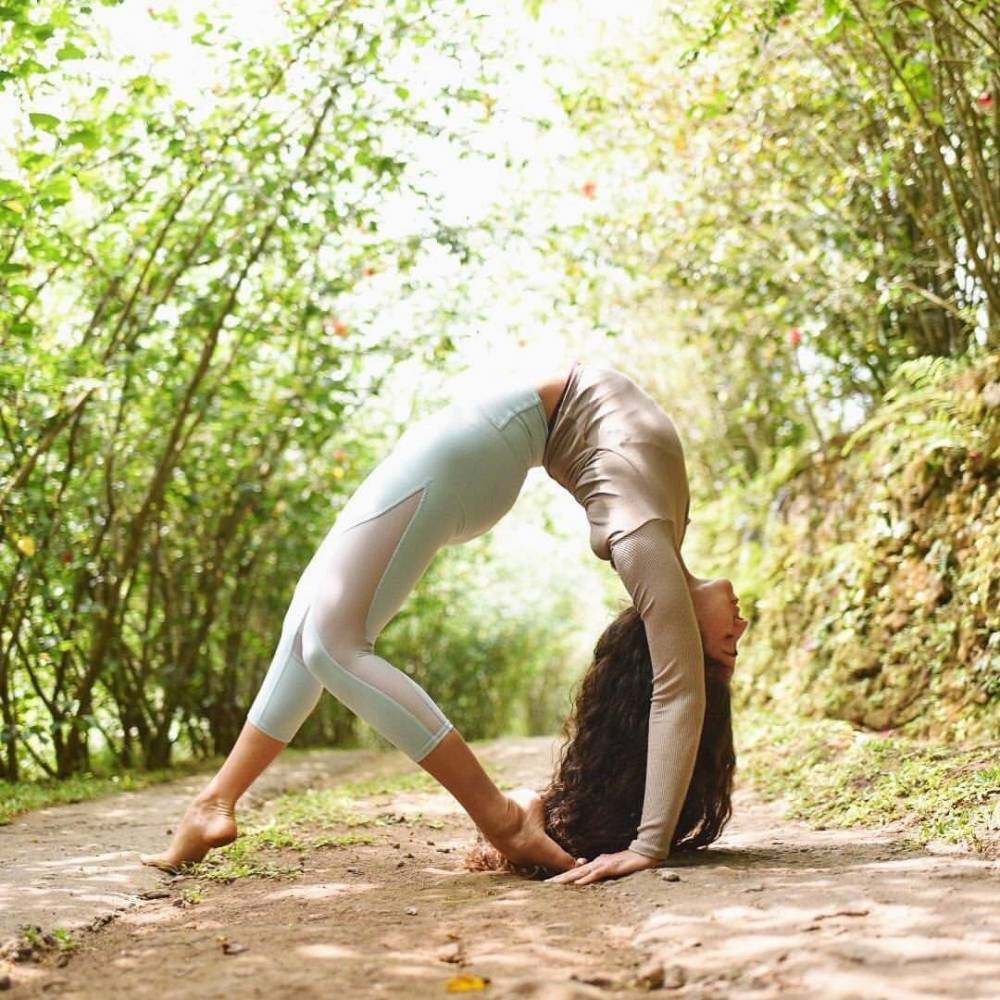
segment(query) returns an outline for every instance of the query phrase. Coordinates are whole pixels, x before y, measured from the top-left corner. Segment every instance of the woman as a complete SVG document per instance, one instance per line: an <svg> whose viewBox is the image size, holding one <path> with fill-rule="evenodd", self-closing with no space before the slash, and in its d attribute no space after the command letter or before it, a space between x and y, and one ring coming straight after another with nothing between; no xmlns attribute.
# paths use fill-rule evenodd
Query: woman
<svg viewBox="0 0 1000 1000"><path fill-rule="evenodd" d="M573 710L563 729L564 741L555 775L541 794L547 832L571 854L594 858L624 850L633 836L643 805L651 682L650 654L642 620L633 606L622 611L598 639L591 666L581 680ZM706 711L694 771L672 840L671 853L704 847L716 840L731 815L731 788L736 761L733 748L728 670L721 662L705 656ZM466 856L466 867L474 871L503 871L538 876L538 866L515 865L480 838ZM598 879L586 864L548 881L575 881L582 885Z"/></svg>
<svg viewBox="0 0 1000 1000"><path fill-rule="evenodd" d="M534 794L506 796L497 788L443 712L417 684L374 652L373 643L442 546L471 539L491 528L514 503L529 469L540 464L586 508L592 550L618 571L642 619L650 650L652 685L643 811L636 835L625 850L577 867L598 879L652 867L666 857L693 768L705 707L703 651L733 669L737 640L745 627L730 582L691 577L679 556L690 502L683 453L673 422L643 390L617 371L577 363L538 384L491 391L472 403L456 402L413 425L352 496L298 581L274 657L239 738L224 765L188 809L166 853L142 860L170 870L236 838L235 803L293 736L326 688L441 782L462 805L490 843L512 862L566 873L575 860L545 832L541 800Z"/></svg>

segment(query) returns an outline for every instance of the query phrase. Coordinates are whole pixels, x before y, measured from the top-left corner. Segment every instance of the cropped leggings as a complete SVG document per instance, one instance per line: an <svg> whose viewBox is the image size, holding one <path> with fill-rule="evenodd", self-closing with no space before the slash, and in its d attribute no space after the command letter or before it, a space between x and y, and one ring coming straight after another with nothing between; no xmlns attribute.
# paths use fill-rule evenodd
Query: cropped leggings
<svg viewBox="0 0 1000 1000"><path fill-rule="evenodd" d="M411 426L350 498L297 582L273 658L247 717L254 726L278 740L289 742L316 704L324 687L415 762L429 754L454 726L419 684L374 652L374 641L401 606L440 548L474 538L490 529L514 504L529 469L541 465L547 432L543 403L533 387L494 390L474 402L454 402Z"/></svg>

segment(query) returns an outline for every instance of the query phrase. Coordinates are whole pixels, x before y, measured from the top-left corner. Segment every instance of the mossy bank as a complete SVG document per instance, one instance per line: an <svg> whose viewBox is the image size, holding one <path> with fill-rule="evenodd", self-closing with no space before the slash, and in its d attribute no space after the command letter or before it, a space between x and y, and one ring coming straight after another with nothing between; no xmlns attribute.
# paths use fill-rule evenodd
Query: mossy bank
<svg viewBox="0 0 1000 1000"><path fill-rule="evenodd" d="M754 627L744 643L739 690L744 703L783 712L845 720L864 730L953 742L1000 739L1000 355L992 354L969 369L931 359L902 368L886 401L860 429L802 462L777 491L757 541L751 614Z"/></svg>

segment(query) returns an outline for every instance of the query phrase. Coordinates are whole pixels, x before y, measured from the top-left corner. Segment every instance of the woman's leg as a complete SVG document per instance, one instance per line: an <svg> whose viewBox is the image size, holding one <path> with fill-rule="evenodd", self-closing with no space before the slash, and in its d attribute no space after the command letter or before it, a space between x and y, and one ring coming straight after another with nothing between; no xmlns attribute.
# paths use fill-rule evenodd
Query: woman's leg
<svg viewBox="0 0 1000 1000"><path fill-rule="evenodd" d="M323 558L320 579L324 580L302 621L302 660L327 689L438 780L456 798L487 838L513 862L541 864L556 871L573 866L573 860L546 835L539 800L505 796L497 787L451 722L421 687L374 651L374 640L403 603L443 543L454 522L451 493L437 484L424 486L387 511L344 532Z"/></svg>
<svg viewBox="0 0 1000 1000"><path fill-rule="evenodd" d="M280 639L261 687L235 744L220 769L189 805L166 851L159 854L141 856L144 864L171 870L187 862L200 861L210 849L229 843L238 835L235 814L237 802L293 737L314 707L322 691L322 685L305 667L295 649L296 629L308 605L308 598L317 560L331 542L331 532L301 576L285 616Z"/></svg>

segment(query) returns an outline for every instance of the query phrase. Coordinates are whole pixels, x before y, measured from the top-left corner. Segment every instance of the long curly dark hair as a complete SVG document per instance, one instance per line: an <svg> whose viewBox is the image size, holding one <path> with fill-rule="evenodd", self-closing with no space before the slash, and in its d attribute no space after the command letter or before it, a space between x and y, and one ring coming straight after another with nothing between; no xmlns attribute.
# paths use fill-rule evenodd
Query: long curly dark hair
<svg viewBox="0 0 1000 1000"><path fill-rule="evenodd" d="M590 857L625 850L635 837L643 806L652 675L649 649L642 620L634 607L627 607L610 624L596 642L592 664L580 682L572 713L563 726L564 739L555 776L541 793L547 833L573 857ZM672 841L671 852L702 848L717 839L731 815L731 790L736 762L733 742L730 693L726 666L709 656L705 657L706 709L694 771ZM545 874L540 868L513 865L481 836L466 855L465 866L471 870L505 871L538 876Z"/></svg>

